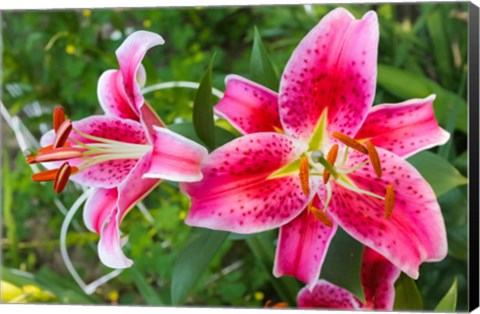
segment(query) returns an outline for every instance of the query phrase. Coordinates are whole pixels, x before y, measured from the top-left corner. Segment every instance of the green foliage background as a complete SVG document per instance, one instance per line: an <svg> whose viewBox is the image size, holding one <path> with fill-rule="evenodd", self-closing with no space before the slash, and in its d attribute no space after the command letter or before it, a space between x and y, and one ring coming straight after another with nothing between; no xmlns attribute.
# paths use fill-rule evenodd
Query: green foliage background
<svg viewBox="0 0 480 314"><path fill-rule="evenodd" d="M334 6L314 5L310 11L301 6L218 7L206 8L106 9L57 11L2 12L3 59L2 100L11 115L18 115L37 139L50 126L53 106L62 104L73 120L101 113L96 94L97 79L104 70L118 67L114 52L128 34L142 28L161 34L166 41L165 45L152 49L144 60L148 78L147 85L176 80L200 81L214 52L212 85L223 91L225 75L234 73L252 78L249 69L256 26L276 72L280 74L297 42ZM396 302L396 308L415 308L434 309L455 281L458 288L457 311L467 310L467 192L466 188L467 164L467 3L440 3L436 4L407 4L344 5L358 18L371 9L378 12L380 27L378 82L375 104L401 101L436 94L435 111L440 124L453 135L445 146L414 156L410 160L433 186L441 205L448 231L449 256L441 262L423 264L416 284L422 302ZM53 204L56 196L49 185L41 185L30 181L31 173L11 131L3 123L2 208L2 279L19 286L32 283L53 293L53 298L42 299L28 298L28 302L171 305L172 279L176 260L194 236L183 221L189 206L188 198L180 193L174 184L162 184L144 202L153 218L152 224L137 210L133 210L122 224L122 230L130 234L126 254L135 261L134 266L100 288L92 295L85 295L70 277L60 257L58 235L64 216ZM192 289L180 303L194 305L261 307L268 300L275 302L295 300L295 288L303 286L291 278L275 279L270 272L276 235L275 231L247 239L229 235ZM98 237L85 229L79 213L67 238L70 253L75 266L87 283L109 271L98 260L95 247ZM195 90L175 88L152 92L145 97L167 124L191 121ZM65 204L72 205L80 191L71 184L59 197ZM404 278L399 280L397 294L402 295L402 287L413 284ZM217 126L234 132L224 121L218 120Z"/></svg>

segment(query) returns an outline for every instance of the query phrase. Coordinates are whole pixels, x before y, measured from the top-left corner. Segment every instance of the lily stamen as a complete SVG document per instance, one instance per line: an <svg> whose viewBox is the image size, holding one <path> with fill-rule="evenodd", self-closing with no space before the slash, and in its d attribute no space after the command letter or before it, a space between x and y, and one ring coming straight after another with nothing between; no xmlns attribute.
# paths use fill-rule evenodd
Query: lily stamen
<svg viewBox="0 0 480 314"><path fill-rule="evenodd" d="M308 196L309 194L310 196L309 176L309 165L308 158L307 156L303 156L300 161L299 174L300 181L303 193Z"/></svg>
<svg viewBox="0 0 480 314"><path fill-rule="evenodd" d="M64 162L60 168L59 168L55 178L53 188L56 193L59 193L63 191L66 186L68 182L68 180L72 171L71 167L69 166L68 162Z"/></svg>
<svg viewBox="0 0 480 314"><path fill-rule="evenodd" d="M394 207L395 201L395 193L394 188L392 184L388 184L386 188L385 203L385 212L384 217L387 219L389 219L392 213Z"/></svg>
<svg viewBox="0 0 480 314"><path fill-rule="evenodd" d="M370 141L365 141L365 145L368 151L369 158L372 166L376 174L378 179L380 179L382 175L382 170L380 160L378 154L378 153L375 147Z"/></svg>
<svg viewBox="0 0 480 314"><path fill-rule="evenodd" d="M53 146L54 150L56 148L63 147L65 143L66 143L71 132L73 128L71 120L65 120L59 127L56 133L56 137Z"/></svg>
<svg viewBox="0 0 480 314"><path fill-rule="evenodd" d="M327 155L327 162L331 165L333 166L334 165L337 158L339 145L335 144L330 149ZM330 177L330 172L325 168L323 172L323 178L324 184L328 184L327 183Z"/></svg>
<svg viewBox="0 0 480 314"><path fill-rule="evenodd" d="M341 142L345 145L354 149L364 154L368 154L368 150L361 143L356 140L341 133L336 131L332 133L333 137Z"/></svg>
<svg viewBox="0 0 480 314"><path fill-rule="evenodd" d="M326 212L317 208L313 206L312 206L310 210L314 217L328 227L333 227L333 223L326 213Z"/></svg>
<svg viewBox="0 0 480 314"><path fill-rule="evenodd" d="M63 107L59 106L58 106L54 109L53 118L53 125L55 133L57 133L58 130L62 124L65 120L65 115Z"/></svg>

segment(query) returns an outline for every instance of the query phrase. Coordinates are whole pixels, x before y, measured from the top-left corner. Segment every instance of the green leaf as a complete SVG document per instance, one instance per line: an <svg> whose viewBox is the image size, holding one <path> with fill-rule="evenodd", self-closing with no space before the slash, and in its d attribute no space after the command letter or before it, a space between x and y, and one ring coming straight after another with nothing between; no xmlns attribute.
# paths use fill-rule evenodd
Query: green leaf
<svg viewBox="0 0 480 314"><path fill-rule="evenodd" d="M365 301L365 297L363 288L360 277L363 251L364 246L348 235L346 232L339 228L336 233L331 243L321 271L320 277L345 289L352 293L363 302Z"/></svg>
<svg viewBox="0 0 480 314"><path fill-rule="evenodd" d="M172 305L178 305L183 303L187 297L189 292L194 288L200 277L230 234L227 232L198 228L193 228L190 240L186 246L179 254L176 260L173 270L171 289Z"/></svg>
<svg viewBox="0 0 480 314"><path fill-rule="evenodd" d="M437 155L428 151L423 151L407 159L422 175L432 187L437 197L445 193L458 186L463 185L468 183L468 179L461 175L459 171L452 165L448 161Z"/></svg>
<svg viewBox="0 0 480 314"><path fill-rule="evenodd" d="M195 128L195 132L199 139L211 150L213 150L215 146L214 117L213 108L212 83L212 70L215 53L210 61L206 71L203 76L198 87L193 107L193 123Z"/></svg>
<svg viewBox="0 0 480 314"><path fill-rule="evenodd" d="M144 299L148 305L161 305L166 304L160 297L158 293L152 286L152 285L147 282L146 278L147 274L139 270L138 266L134 265L126 271L131 273L134 282L137 288Z"/></svg>
<svg viewBox="0 0 480 314"><path fill-rule="evenodd" d="M423 299L416 285L415 281L410 278L402 273L401 277L396 281L395 288L395 293L394 310L423 310Z"/></svg>
<svg viewBox="0 0 480 314"><path fill-rule="evenodd" d="M261 36L256 26L254 29L254 36L253 45L250 62L250 72L252 80L269 88L274 91L278 90L279 86L279 79L275 69L271 60L262 41Z"/></svg>
<svg viewBox="0 0 480 314"><path fill-rule="evenodd" d="M13 197L13 189L11 180L11 176L9 164L9 159L8 154L4 150L3 157L2 173L3 195L3 220L5 224L6 233L6 237L10 245L9 247L13 265L18 266L20 261L19 255L17 235L17 228L15 218L12 211Z"/></svg>
<svg viewBox="0 0 480 314"><path fill-rule="evenodd" d="M437 312L455 312L456 310L457 298L457 279L456 276L452 284L452 285L445 295L435 308L434 311Z"/></svg>
<svg viewBox="0 0 480 314"><path fill-rule="evenodd" d="M454 93L441 87L438 83L420 74L407 71L391 66L383 64L378 64L378 84L387 91L403 100L407 100L411 98L423 98L433 94L437 96L434 103L435 116L441 125L446 125L450 116L456 106L458 106L458 118L455 125L458 130L467 133L468 127L467 104L465 100Z"/></svg>
<svg viewBox="0 0 480 314"><path fill-rule="evenodd" d="M273 267L273 262L275 258L275 251L273 235L276 233L272 232L261 232L252 237L246 238L246 242L261 265L266 274L270 277L270 281L273 287L282 301L292 305L296 303L296 296L301 287L299 286L297 281L293 277L284 276L279 278L275 278L272 273Z"/></svg>
<svg viewBox="0 0 480 314"><path fill-rule="evenodd" d="M447 236L448 242L448 254L453 257L460 260L464 261L468 261L468 225L466 224L461 226L448 228Z"/></svg>
<svg viewBox="0 0 480 314"><path fill-rule="evenodd" d="M445 86L451 86L452 74L454 69L453 64L453 59L451 51L451 41L446 31L445 22L448 22L449 17L442 13L441 9L438 5L427 17L427 27L433 46L432 52L436 65L437 75L441 83Z"/></svg>
<svg viewBox="0 0 480 314"><path fill-rule="evenodd" d="M182 123L174 124L168 126L168 130L169 129L190 139L196 142L201 144L202 142L195 132L195 128L193 123L187 122ZM235 139L235 135L224 129L218 126L214 126L215 140L215 147L221 146Z"/></svg>

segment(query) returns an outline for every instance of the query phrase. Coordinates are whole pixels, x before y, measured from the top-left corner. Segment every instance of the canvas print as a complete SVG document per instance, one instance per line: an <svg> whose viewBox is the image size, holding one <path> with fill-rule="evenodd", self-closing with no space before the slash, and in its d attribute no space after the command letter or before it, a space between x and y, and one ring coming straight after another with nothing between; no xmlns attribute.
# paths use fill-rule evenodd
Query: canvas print
<svg viewBox="0 0 480 314"><path fill-rule="evenodd" d="M127 8L21 11L1 12L3 56L2 63L2 248L1 303L24 303L164 306L412 311L464 312L469 308L468 235L468 42L469 4L461 3L433 3L313 4L309 5Z"/></svg>

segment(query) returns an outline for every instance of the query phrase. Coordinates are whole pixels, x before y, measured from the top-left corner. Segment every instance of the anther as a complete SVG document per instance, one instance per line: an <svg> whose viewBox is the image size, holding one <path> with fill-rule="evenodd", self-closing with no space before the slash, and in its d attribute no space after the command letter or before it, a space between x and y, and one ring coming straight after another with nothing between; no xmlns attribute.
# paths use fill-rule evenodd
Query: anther
<svg viewBox="0 0 480 314"><path fill-rule="evenodd" d="M327 160L330 165L334 166L336 160L338 155L338 150L339 146L336 144L330 148L330 149L327 155ZM328 181L330 177L330 172L325 168L323 172L323 179L325 185Z"/></svg>
<svg viewBox="0 0 480 314"><path fill-rule="evenodd" d="M309 195L310 193L309 178L309 168L308 157L304 156L303 156L300 161L299 172L299 176L301 185L303 192L305 195Z"/></svg>
<svg viewBox="0 0 480 314"><path fill-rule="evenodd" d="M35 158L34 162L43 162L58 161L65 160L73 158L79 158L83 156L85 149L66 147L62 147L39 153Z"/></svg>
<svg viewBox="0 0 480 314"><path fill-rule="evenodd" d="M53 117L53 124L55 132L56 134L60 126L65 120L65 115L64 110L61 106L57 106L54 110Z"/></svg>
<svg viewBox="0 0 480 314"><path fill-rule="evenodd" d="M50 169L52 170L47 170L36 173L32 175L32 179L37 182L47 181L51 181L55 180L56 177L58 172L58 169Z"/></svg>
<svg viewBox="0 0 480 314"><path fill-rule="evenodd" d="M365 145L368 151L369 158L372 166L378 178L380 179L382 175L382 170L378 153L375 147L371 142L367 141L366 140Z"/></svg>
<svg viewBox="0 0 480 314"><path fill-rule="evenodd" d="M332 133L333 137L341 142L347 146L360 152L364 154L368 154L367 148L366 148L360 143L354 139L336 131Z"/></svg>
<svg viewBox="0 0 480 314"><path fill-rule="evenodd" d="M71 120L65 120L59 127L57 131L55 141L53 145L54 150L55 149L61 147L63 147L67 140L72 130L73 129Z"/></svg>
<svg viewBox="0 0 480 314"><path fill-rule="evenodd" d="M385 203L385 212L384 217L387 219L389 219L392 213L394 207L395 199L395 193L394 188L392 184L388 184L386 188Z"/></svg>
<svg viewBox="0 0 480 314"><path fill-rule="evenodd" d="M54 184L53 187L55 192L58 193L62 192L66 186L68 182L69 177L71 173L71 168L68 163L69 162L66 162L62 164L62 165L58 170L54 180Z"/></svg>
<svg viewBox="0 0 480 314"><path fill-rule="evenodd" d="M333 223L326 213L326 212L317 208L312 206L311 209L311 211L315 218L320 221L325 225L330 228L333 227Z"/></svg>

